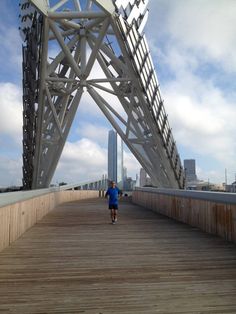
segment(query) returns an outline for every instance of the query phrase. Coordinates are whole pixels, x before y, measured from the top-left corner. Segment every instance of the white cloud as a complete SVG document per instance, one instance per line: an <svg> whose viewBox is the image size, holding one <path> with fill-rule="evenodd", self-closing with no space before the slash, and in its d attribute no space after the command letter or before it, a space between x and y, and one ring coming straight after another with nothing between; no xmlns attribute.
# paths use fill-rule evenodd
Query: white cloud
<svg viewBox="0 0 236 314"><path fill-rule="evenodd" d="M214 158L226 165L232 166L235 160L236 144L235 138L236 128L234 121L236 114L236 106L227 99L220 89L205 80L201 80L193 75L189 73L182 77L178 82L172 81L164 85L164 96L166 109L169 114L170 125L172 126L174 135L178 143L186 147L191 148L197 153L202 155L209 154Z"/></svg>
<svg viewBox="0 0 236 314"><path fill-rule="evenodd" d="M15 74L21 71L22 57L21 50L21 46L22 44L19 32L17 28L18 27L11 27L11 26L6 28L6 25L2 24L0 24L0 39L1 45L0 56L0 60L1 68L7 68L6 74L10 75Z"/></svg>
<svg viewBox="0 0 236 314"><path fill-rule="evenodd" d="M235 53L236 49L236 2L232 0L226 2L218 0L205 1L201 0L177 1L151 0L147 34L151 49L151 53L155 64L159 65L163 79L160 83L165 106L177 145L184 148L184 152L191 152L192 156L186 158L195 158L194 154L202 156L201 175L207 179L212 177L222 183L222 176L224 168L235 168L236 150L236 142L235 137L236 129L235 120L236 112L235 99L236 93L231 89L235 79L236 61ZM228 81L231 86L227 86Z"/></svg>
<svg viewBox="0 0 236 314"><path fill-rule="evenodd" d="M77 182L81 182L101 178L103 174L107 174L107 148L103 148L96 142L88 138L84 138L76 142L67 142L64 149L55 174L53 180L54 183L63 181L69 183ZM136 174L139 173L140 166L134 156L129 151L125 150L124 153L124 165L128 171L128 176L135 178Z"/></svg>
<svg viewBox="0 0 236 314"><path fill-rule="evenodd" d="M101 147L96 143L88 139L84 138L79 141L73 143L67 141L52 182L59 181L64 181L68 183L85 181L90 180L101 178L103 174L107 173L107 150Z"/></svg>
<svg viewBox="0 0 236 314"><path fill-rule="evenodd" d="M0 156L0 186L3 187L11 186L15 185L20 186L22 185L22 161L20 157L18 158L9 158L5 156Z"/></svg>
<svg viewBox="0 0 236 314"><path fill-rule="evenodd" d="M198 179L202 180L201 179L203 176L204 178L204 180L203 181L211 183L217 183L221 184L225 182L224 177L224 173L219 171L213 170L203 171L202 169L198 169L197 175L198 173ZM222 180L219 180L219 178L222 178Z"/></svg>
<svg viewBox="0 0 236 314"><path fill-rule="evenodd" d="M110 129L98 124L92 123L88 123L82 122L77 131L82 137L85 137L100 144L103 147L107 147L108 139L108 133L111 128Z"/></svg>
<svg viewBox="0 0 236 314"><path fill-rule="evenodd" d="M139 176L139 172L141 167L139 163L131 152L127 151L124 151L124 167L128 168L127 169L127 175L132 177L134 179L136 176L137 173Z"/></svg>
<svg viewBox="0 0 236 314"><path fill-rule="evenodd" d="M180 46L182 50L187 49L194 50L202 60L209 60L215 62L219 62L224 69L228 71L234 71L236 68L236 57L234 52L236 49L236 22L235 18L236 12L236 2L232 0L223 1L219 0L187 0L170 1L160 0L150 0L150 12L148 24L150 26L149 30L154 29L157 38L166 37L169 42L171 41L173 46ZM158 23L160 26L157 28Z"/></svg>
<svg viewBox="0 0 236 314"><path fill-rule="evenodd" d="M22 94L21 89L17 86L11 83L0 83L0 113L1 111L0 120L0 135L7 135L17 143L21 143L22 133Z"/></svg>
<svg viewBox="0 0 236 314"><path fill-rule="evenodd" d="M103 116L102 112L101 111L95 102L91 97L87 91L84 91L82 95L81 101L78 108L78 112L80 112L83 114L89 115L91 117L96 118L94 117L99 117Z"/></svg>

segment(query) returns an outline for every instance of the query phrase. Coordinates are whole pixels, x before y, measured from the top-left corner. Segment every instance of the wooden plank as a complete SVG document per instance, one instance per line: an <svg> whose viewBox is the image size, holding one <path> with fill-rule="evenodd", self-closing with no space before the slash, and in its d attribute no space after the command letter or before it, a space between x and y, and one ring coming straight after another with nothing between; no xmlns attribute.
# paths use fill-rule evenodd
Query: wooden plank
<svg viewBox="0 0 236 314"><path fill-rule="evenodd" d="M9 245L10 241L10 211L9 206L4 207L0 208L0 251L2 250Z"/></svg>
<svg viewBox="0 0 236 314"><path fill-rule="evenodd" d="M10 235L9 244L16 240L21 235L20 228L20 219L21 221L20 215L21 217L20 210L20 203L16 203L18 204L13 204L9 206L9 210L10 220L9 222L10 226L10 230L9 237Z"/></svg>
<svg viewBox="0 0 236 314"><path fill-rule="evenodd" d="M95 198L99 196L99 191L61 191L59 192L46 194L41 196L39 196L26 200L0 208L0 251L6 247L11 243L17 239L27 230L40 220L57 205L65 202L82 199L91 198Z"/></svg>
<svg viewBox="0 0 236 314"><path fill-rule="evenodd" d="M236 242L236 205L230 205L230 208L232 220L231 228L232 232L232 240L235 244Z"/></svg>
<svg viewBox="0 0 236 314"><path fill-rule="evenodd" d="M188 224L194 227L196 227L211 234L215 234L229 241L236 243L236 216L235 205L226 204L205 200L194 199L178 196L172 196L164 194L147 192L147 191L133 191L133 199L135 203L151 209L159 213L174 219Z"/></svg>
<svg viewBox="0 0 236 314"><path fill-rule="evenodd" d="M37 221L41 220L47 213L55 207L55 201L53 195L55 193L49 193L51 194L44 195L33 199L34 203L34 207L36 210L36 217Z"/></svg>
<svg viewBox="0 0 236 314"><path fill-rule="evenodd" d="M36 211L33 205L33 199L31 199L19 203L10 205L10 243L14 241L33 225L36 223Z"/></svg>
<svg viewBox="0 0 236 314"><path fill-rule="evenodd" d="M72 313L107 314L168 313L191 314L236 313L236 246L217 237L209 235L191 227L127 202L120 202L118 222L115 226L111 224L106 202L103 198L69 203L58 206L9 247L0 253L0 313L34 314L51 313L58 314Z"/></svg>

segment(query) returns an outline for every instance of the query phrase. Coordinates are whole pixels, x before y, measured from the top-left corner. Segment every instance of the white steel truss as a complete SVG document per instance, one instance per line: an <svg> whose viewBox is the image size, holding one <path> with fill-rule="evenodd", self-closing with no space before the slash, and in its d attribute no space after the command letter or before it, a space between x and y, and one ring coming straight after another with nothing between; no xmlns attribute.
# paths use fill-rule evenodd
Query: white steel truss
<svg viewBox="0 0 236 314"><path fill-rule="evenodd" d="M180 159L164 108L156 75L145 37L142 33L148 14L147 1L143 0L89 0L85 1L73 0L49 1L30 0L32 1L21 1L21 31L24 42L23 53L24 57L23 68L24 100L23 183L26 188L41 188L49 186L51 180L54 173L74 117L85 88L140 163L151 177L153 183L159 187L184 188L184 174ZM91 78L91 72L95 64L99 64L103 74L100 78ZM119 110L110 100L111 95L116 98L123 110Z"/></svg>

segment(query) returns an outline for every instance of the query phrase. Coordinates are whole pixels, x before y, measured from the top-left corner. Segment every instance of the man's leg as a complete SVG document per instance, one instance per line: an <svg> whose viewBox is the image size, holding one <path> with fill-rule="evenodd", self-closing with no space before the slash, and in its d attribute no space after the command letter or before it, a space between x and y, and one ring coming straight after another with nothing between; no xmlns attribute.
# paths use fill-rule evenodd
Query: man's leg
<svg viewBox="0 0 236 314"><path fill-rule="evenodd" d="M117 211L118 213L117 209L114 209L114 221L117 221Z"/></svg>
<svg viewBox="0 0 236 314"><path fill-rule="evenodd" d="M110 209L111 219L113 223L114 220L114 216L113 209Z"/></svg>

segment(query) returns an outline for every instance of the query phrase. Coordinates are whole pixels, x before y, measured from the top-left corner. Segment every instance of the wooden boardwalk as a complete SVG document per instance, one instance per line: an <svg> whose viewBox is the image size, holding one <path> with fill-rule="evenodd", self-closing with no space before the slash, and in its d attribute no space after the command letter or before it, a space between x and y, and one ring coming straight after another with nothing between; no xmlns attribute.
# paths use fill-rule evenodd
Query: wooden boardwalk
<svg viewBox="0 0 236 314"><path fill-rule="evenodd" d="M100 314L125 313L130 314L169 313L194 314L236 313L236 246L216 237L206 234L188 226L174 221L127 202L121 202L118 225L111 225L105 201L100 199L64 204L53 211L9 247L0 253L0 313L34 314L59 313L73 313Z"/></svg>

